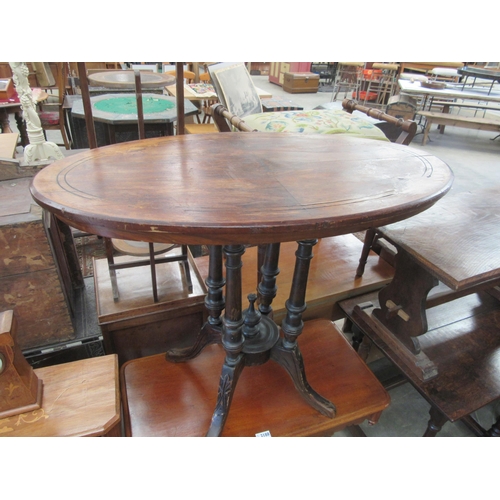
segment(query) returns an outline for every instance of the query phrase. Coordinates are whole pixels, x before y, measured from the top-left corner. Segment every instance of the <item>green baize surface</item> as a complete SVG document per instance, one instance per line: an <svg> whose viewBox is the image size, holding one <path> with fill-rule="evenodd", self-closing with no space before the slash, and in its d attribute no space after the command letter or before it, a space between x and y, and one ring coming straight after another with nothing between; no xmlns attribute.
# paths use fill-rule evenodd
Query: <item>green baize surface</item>
<svg viewBox="0 0 500 500"><path fill-rule="evenodd" d="M137 114L137 104L135 96L130 97L121 97L111 98L99 101L94 104L95 108L101 111L118 114ZM144 115L145 114L159 113L174 108L175 104L171 101L150 97L142 97Z"/></svg>

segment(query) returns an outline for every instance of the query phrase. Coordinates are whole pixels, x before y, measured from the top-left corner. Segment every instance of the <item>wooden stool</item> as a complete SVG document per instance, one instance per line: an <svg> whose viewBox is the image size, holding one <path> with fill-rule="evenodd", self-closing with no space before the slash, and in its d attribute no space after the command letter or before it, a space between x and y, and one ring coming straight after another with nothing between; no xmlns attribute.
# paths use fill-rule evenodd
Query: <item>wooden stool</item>
<svg viewBox="0 0 500 500"><path fill-rule="evenodd" d="M77 436L120 436L120 396L118 380L118 359L116 355L109 355L41 368L34 370L38 378L43 381L43 390L42 407L37 410L17 415L0 420L0 436L62 437Z"/></svg>
<svg viewBox="0 0 500 500"><path fill-rule="evenodd" d="M332 419L325 417L305 402L295 388L290 377L277 363L270 361L260 366L246 367L239 378L222 436L254 436L258 433L269 431L272 436L328 436L346 427L361 423L366 420L376 424L381 413L390 403L389 395L369 369L361 360L334 324L326 319L306 322L299 343L303 355L308 382L318 392L336 405L337 415ZM204 436L209 428L216 401L220 375L225 353L220 345L210 345L196 358L184 363L168 363L163 354L129 361L122 367L121 376L125 430L126 436Z"/></svg>

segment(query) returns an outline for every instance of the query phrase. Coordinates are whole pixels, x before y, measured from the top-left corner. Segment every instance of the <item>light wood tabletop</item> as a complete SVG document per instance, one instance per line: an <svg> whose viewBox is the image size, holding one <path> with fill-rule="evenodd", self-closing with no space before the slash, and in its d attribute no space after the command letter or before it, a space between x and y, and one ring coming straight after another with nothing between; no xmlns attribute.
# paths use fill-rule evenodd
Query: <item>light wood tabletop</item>
<svg viewBox="0 0 500 500"><path fill-rule="evenodd" d="M42 405L40 409L13 416L0 420L0 436L35 437L105 436L120 436L120 396L118 372L118 359L116 355L108 355L35 369L38 379L43 381L43 392Z"/></svg>

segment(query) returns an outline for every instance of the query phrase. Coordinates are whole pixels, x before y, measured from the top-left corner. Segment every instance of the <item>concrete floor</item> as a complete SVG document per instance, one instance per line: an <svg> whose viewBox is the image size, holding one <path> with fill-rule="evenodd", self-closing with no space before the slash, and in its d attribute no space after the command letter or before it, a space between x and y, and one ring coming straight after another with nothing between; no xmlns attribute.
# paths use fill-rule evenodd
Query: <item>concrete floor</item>
<svg viewBox="0 0 500 500"><path fill-rule="evenodd" d="M496 133L451 127L447 127L445 133L440 135L435 126L430 134L430 139L424 149L421 145L422 134L417 135L412 143L412 147L428 151L446 162L455 173L455 182L449 194L463 190L472 190L477 187L500 182L499 156L500 150L500 138L495 140ZM364 423L361 427L367 436L392 437L392 436L407 437L421 436L427 426L429 405L410 384L406 383L391 390L391 405L382 415L378 423L374 427ZM281 96L300 104L307 110L331 101L332 92L319 92L311 94L288 94L280 86L270 83L267 76L252 76L256 86L276 96ZM483 427L488 428L500 413L500 403L495 403L477 412L474 416ZM438 436L462 437L473 436L472 432L460 422L453 423L447 422ZM368 364L377 375L392 369L390 363L384 358L378 357ZM48 131L48 139L62 145L59 132ZM349 432L342 432L335 435L337 437L349 436ZM341 110L342 94L336 102Z"/></svg>

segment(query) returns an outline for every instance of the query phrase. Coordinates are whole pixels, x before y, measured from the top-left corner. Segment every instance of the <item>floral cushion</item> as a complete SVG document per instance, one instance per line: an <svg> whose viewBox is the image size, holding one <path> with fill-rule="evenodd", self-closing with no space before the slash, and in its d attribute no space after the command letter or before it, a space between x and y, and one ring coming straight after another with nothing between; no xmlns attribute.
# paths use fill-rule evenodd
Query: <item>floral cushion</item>
<svg viewBox="0 0 500 500"><path fill-rule="evenodd" d="M362 137L388 141L384 133L366 118L355 114L350 114L342 110L308 110L306 111L292 111L261 113L249 115L244 118L246 125L261 132L290 132L311 134L315 133L324 134L336 134L340 133L354 135Z"/></svg>

